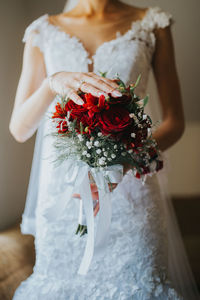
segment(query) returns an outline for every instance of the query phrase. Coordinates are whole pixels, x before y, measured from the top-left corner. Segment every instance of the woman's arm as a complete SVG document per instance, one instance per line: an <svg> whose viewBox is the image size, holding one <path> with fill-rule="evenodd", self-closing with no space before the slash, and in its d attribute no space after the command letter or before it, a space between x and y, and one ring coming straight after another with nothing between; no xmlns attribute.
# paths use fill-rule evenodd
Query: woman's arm
<svg viewBox="0 0 200 300"><path fill-rule="evenodd" d="M51 85L46 75L46 73L43 55L38 48L32 46L32 36L31 34L25 45L22 70L18 86L13 110L9 126L10 131L14 137L19 142L24 142L32 136L38 127L41 119L45 112L57 93L65 92L76 104L83 104L83 101L77 93L78 86L83 92L91 93L95 96L111 93L113 97L118 97L122 94L117 90L118 86L113 80L103 78L93 73L69 72L58 72L52 75Z"/></svg>
<svg viewBox="0 0 200 300"><path fill-rule="evenodd" d="M14 106L10 122L9 127L11 133L18 142L24 142L33 135L36 130L43 115L51 102L54 98L54 93L50 89L46 77L46 73L43 55L38 48L32 46L32 41L34 32L29 37L25 45L23 57L23 61L22 70L16 94Z"/></svg>
<svg viewBox="0 0 200 300"><path fill-rule="evenodd" d="M165 28L159 28L155 30L156 40L156 47L153 58L152 65L155 78L158 90L159 98L161 103L162 111L163 121L159 128L154 132L153 137L157 141L159 148L163 151L173 145L182 135L185 127L183 106L182 103L180 87L177 73L176 68L175 60L174 49L170 25Z"/></svg>

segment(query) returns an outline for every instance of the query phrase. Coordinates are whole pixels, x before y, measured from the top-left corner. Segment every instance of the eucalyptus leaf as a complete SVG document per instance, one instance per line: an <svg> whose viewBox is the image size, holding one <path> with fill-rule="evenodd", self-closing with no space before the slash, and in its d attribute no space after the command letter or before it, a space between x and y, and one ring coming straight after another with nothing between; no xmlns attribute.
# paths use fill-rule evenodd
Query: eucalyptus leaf
<svg viewBox="0 0 200 300"><path fill-rule="evenodd" d="M107 72L103 72L99 71L101 77L102 77L106 78Z"/></svg>
<svg viewBox="0 0 200 300"><path fill-rule="evenodd" d="M143 100L143 106L144 108L147 104L149 99L149 95L146 95L144 99Z"/></svg>
<svg viewBox="0 0 200 300"><path fill-rule="evenodd" d="M135 89L138 85L141 78L141 74L140 73L134 85L134 87Z"/></svg>

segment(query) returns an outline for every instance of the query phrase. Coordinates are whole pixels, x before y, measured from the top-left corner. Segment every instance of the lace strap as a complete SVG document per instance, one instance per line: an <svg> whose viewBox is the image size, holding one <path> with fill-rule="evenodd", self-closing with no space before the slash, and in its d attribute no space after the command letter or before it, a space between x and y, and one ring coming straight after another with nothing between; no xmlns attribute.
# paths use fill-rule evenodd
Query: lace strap
<svg viewBox="0 0 200 300"><path fill-rule="evenodd" d="M47 22L46 22L48 15L49 14L46 14L41 16L28 25L28 26L25 30L25 32L22 41L23 42L25 43L30 35L31 34L34 32L33 38L32 41L32 45L38 47L42 52L44 51L45 35L45 27L47 26Z"/></svg>
<svg viewBox="0 0 200 300"><path fill-rule="evenodd" d="M154 30L156 28L163 28L168 26L174 23L174 20L172 14L169 12L164 10L157 6L150 8L146 16L143 21L143 28L150 31Z"/></svg>

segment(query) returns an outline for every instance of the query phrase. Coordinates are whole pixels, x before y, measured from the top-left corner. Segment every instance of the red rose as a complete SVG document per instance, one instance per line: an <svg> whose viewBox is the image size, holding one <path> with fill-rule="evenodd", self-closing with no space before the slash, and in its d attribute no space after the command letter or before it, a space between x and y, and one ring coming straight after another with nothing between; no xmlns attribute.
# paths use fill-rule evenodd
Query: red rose
<svg viewBox="0 0 200 300"><path fill-rule="evenodd" d="M102 133L106 135L111 134L111 136L117 139L121 138L123 134L125 134L130 131L131 126L132 122L131 118L129 116L129 111L127 110L123 107L119 105L115 105L117 106L112 106L112 108L108 110L103 111L99 114L98 115L98 124L100 129Z"/></svg>
<svg viewBox="0 0 200 300"><path fill-rule="evenodd" d="M132 99L131 95L128 95L124 94L120 97L115 98L110 95L112 94L109 94L110 98L110 101L109 102L113 105L115 104L128 105Z"/></svg>

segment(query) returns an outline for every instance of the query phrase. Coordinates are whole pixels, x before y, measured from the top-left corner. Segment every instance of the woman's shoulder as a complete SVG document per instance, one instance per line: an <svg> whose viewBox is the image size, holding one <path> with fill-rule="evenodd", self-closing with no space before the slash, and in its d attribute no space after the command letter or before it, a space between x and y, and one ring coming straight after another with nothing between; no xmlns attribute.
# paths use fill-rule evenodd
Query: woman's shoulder
<svg viewBox="0 0 200 300"><path fill-rule="evenodd" d="M152 31L157 28L163 28L174 23L173 15L170 11L160 8L162 7L156 6L141 7L124 4L123 3L123 8L124 8L123 12L129 20L130 24L131 22L135 23L136 20L137 22L139 27L148 31Z"/></svg>
<svg viewBox="0 0 200 300"><path fill-rule="evenodd" d="M44 14L35 19L31 22L29 24L25 29L24 34L22 40L22 42L26 43L30 38L33 45L39 47L42 51L44 39L44 35L47 30L48 24L48 20L49 16L46 12L46 14Z"/></svg>
<svg viewBox="0 0 200 300"><path fill-rule="evenodd" d="M151 6L149 7L148 7L144 20L144 25L146 25L149 29L164 28L174 23L174 21L172 13L167 10L165 10L158 6Z"/></svg>
<svg viewBox="0 0 200 300"><path fill-rule="evenodd" d="M23 36L24 42L28 36L31 32L39 32L41 27L45 25L44 24L48 21L49 16L46 12L46 14L44 14L35 19L31 22L28 25L25 29L24 38Z"/></svg>

